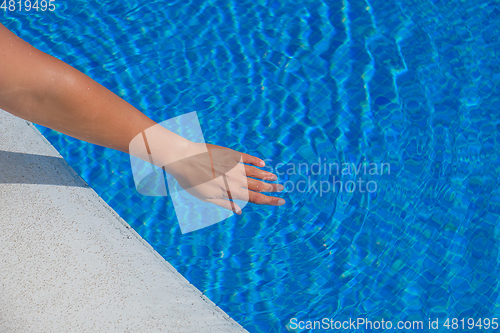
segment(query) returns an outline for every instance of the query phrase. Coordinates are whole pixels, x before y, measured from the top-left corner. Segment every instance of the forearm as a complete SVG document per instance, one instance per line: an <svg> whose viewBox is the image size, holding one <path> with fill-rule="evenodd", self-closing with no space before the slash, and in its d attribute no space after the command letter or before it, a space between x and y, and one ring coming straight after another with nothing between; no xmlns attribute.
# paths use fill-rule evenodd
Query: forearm
<svg viewBox="0 0 500 333"><path fill-rule="evenodd" d="M20 116L34 122L48 127L81 140L122 151L128 152L128 146L133 137L155 124L154 122L131 105L88 77L69 66L61 62L55 64L44 77L32 83L30 101L26 110L21 110Z"/></svg>
<svg viewBox="0 0 500 333"><path fill-rule="evenodd" d="M0 108L22 118L53 129L81 140L122 151L128 152L130 142L134 137L156 123L128 103L84 74L63 62L34 48L20 39L0 25ZM175 151L185 149L186 140L165 129L160 136L166 150Z"/></svg>
<svg viewBox="0 0 500 333"><path fill-rule="evenodd" d="M284 200L274 197L269 197L257 192L282 190L275 184L267 184L256 179L276 180L276 176L270 173L251 166L265 166L264 161L251 155L243 154L222 147L192 142L160 126L124 100L82 73L61 61L34 48L20 39L0 24L0 108L22 118L45 126L81 140L129 153L162 167L179 181L185 190L202 200L236 212L242 211L232 200L236 199L261 204L280 205L284 204Z"/></svg>

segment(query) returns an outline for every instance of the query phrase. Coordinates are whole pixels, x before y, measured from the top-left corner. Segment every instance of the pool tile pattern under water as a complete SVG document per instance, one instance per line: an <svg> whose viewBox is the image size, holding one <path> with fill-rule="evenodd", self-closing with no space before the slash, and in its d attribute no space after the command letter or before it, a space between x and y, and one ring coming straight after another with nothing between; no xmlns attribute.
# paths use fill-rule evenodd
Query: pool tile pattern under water
<svg viewBox="0 0 500 333"><path fill-rule="evenodd" d="M55 13L1 13L2 23L38 48L70 63L158 121L196 110L207 141L266 158L273 169L282 162L280 182L358 180L354 175L295 174L285 164L316 163L318 159L332 163L388 163L391 173L358 176L378 184L375 193L365 191L316 193L289 189L282 195L288 203L282 208L248 206L243 215L189 234L181 235L170 199L139 196L135 190L127 155L81 142L41 127L42 132L78 173L134 228L194 285L251 332L285 332L291 318L302 320L369 318L373 320L424 320L428 318L500 318L498 277L500 193L499 179L500 111L500 3L496 1L360 1L247 1L129 2L77 1L59 3Z"/></svg>

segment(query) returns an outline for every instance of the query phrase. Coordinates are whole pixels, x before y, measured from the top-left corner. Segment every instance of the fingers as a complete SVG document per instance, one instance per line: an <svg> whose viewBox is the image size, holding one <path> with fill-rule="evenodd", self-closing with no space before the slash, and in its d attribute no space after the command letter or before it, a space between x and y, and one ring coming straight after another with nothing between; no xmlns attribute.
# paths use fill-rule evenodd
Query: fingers
<svg viewBox="0 0 500 333"><path fill-rule="evenodd" d="M277 180L277 176L271 173L251 166L245 165L245 173L247 177L259 178L260 179L266 180L273 181Z"/></svg>
<svg viewBox="0 0 500 333"><path fill-rule="evenodd" d="M279 192L283 190L284 189L283 185L279 184L272 184L263 182L255 179L249 178L247 178L247 185L248 189L253 191L260 192Z"/></svg>
<svg viewBox="0 0 500 333"><path fill-rule="evenodd" d="M241 155L243 163L250 164L260 167L264 167L265 166L265 162L261 159L251 155L245 153L241 153Z"/></svg>
<svg viewBox="0 0 500 333"><path fill-rule="evenodd" d="M285 204L285 200L281 198L277 197L266 196L266 195L243 188L231 191L223 191L222 196L226 199L220 198L216 198L206 199L206 201L214 204L231 211L241 216L242 210L233 200L240 200L262 205L280 206ZM274 192L283 190L283 186L279 184L269 184L257 181L258 180L249 180L249 187L260 187L269 186L273 187L268 189ZM250 185L251 181L255 182Z"/></svg>
<svg viewBox="0 0 500 333"><path fill-rule="evenodd" d="M246 164L245 167L245 182L237 181L237 183L248 188L241 188L228 192L224 190L222 196L230 200L220 198L214 199L209 199L208 201L227 209L235 211L237 214L241 214L241 209L230 199L247 201L253 203L263 205L281 206L285 204L285 200L283 198L267 196L258 192L278 192L283 190L283 186L279 184L273 184L265 183L254 178L271 181L277 180L277 176L271 173L255 167L265 167L265 162L261 159L251 155L243 153L237 153L241 155L241 161ZM207 144L208 149L229 149L227 148Z"/></svg>
<svg viewBox="0 0 500 333"><path fill-rule="evenodd" d="M214 145L210 144L205 144L209 150L222 149L231 151L235 153L234 158L239 161L241 156L241 161L246 164L250 164L259 167L265 167L265 162L261 159L256 157L245 153L241 153L228 148ZM246 165L245 166L246 175L252 177L273 181L277 179L277 176L269 172Z"/></svg>
<svg viewBox="0 0 500 333"><path fill-rule="evenodd" d="M249 202L262 205L265 205L280 206L285 204L285 200L281 198L277 197L273 197L264 195L263 194L251 191L248 191L249 197Z"/></svg>
<svg viewBox="0 0 500 333"><path fill-rule="evenodd" d="M242 211L241 209L235 202L223 199L207 199L206 201L214 204L224 208L233 212L239 215L241 215Z"/></svg>
<svg viewBox="0 0 500 333"><path fill-rule="evenodd" d="M257 204L264 205L280 206L285 204L285 200L279 197L275 197L267 196L257 192L247 190L249 189L239 188L241 189L230 191L228 194L227 192L223 194L224 197L229 199L229 195L234 200L239 200L246 201ZM276 183L272 185L277 185Z"/></svg>

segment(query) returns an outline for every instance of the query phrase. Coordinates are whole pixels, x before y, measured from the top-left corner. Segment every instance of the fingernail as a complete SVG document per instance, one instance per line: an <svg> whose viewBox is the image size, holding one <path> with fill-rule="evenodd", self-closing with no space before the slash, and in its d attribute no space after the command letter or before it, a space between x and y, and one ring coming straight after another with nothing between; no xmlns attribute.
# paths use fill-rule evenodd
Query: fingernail
<svg viewBox="0 0 500 333"><path fill-rule="evenodd" d="M279 186L278 184L278 191L282 191L284 188L284 186L280 184Z"/></svg>
<svg viewBox="0 0 500 333"><path fill-rule="evenodd" d="M285 204L285 200L283 199L279 199L278 201L278 205L282 205Z"/></svg>
<svg viewBox="0 0 500 333"><path fill-rule="evenodd" d="M264 165L265 167L265 162L261 160L259 164L259 165L263 167Z"/></svg>
<svg viewBox="0 0 500 333"><path fill-rule="evenodd" d="M277 176L276 175L272 175L271 178L272 182L273 181L277 180Z"/></svg>

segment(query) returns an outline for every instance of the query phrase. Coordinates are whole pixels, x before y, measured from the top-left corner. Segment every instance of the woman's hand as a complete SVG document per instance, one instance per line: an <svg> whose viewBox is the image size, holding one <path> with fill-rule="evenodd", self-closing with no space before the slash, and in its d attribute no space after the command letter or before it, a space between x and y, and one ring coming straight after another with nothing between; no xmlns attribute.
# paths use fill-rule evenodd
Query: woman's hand
<svg viewBox="0 0 500 333"><path fill-rule="evenodd" d="M281 198L267 196L259 192L277 192L283 190L283 186L279 184L269 184L260 180L274 181L278 176L255 167L263 167L265 162L256 157L219 146L208 144L192 143L189 149L188 157L166 165L164 170L176 178L182 188L192 195L203 201L212 203L241 215L241 209L233 200L240 200L260 204L279 206L286 202Z"/></svg>

